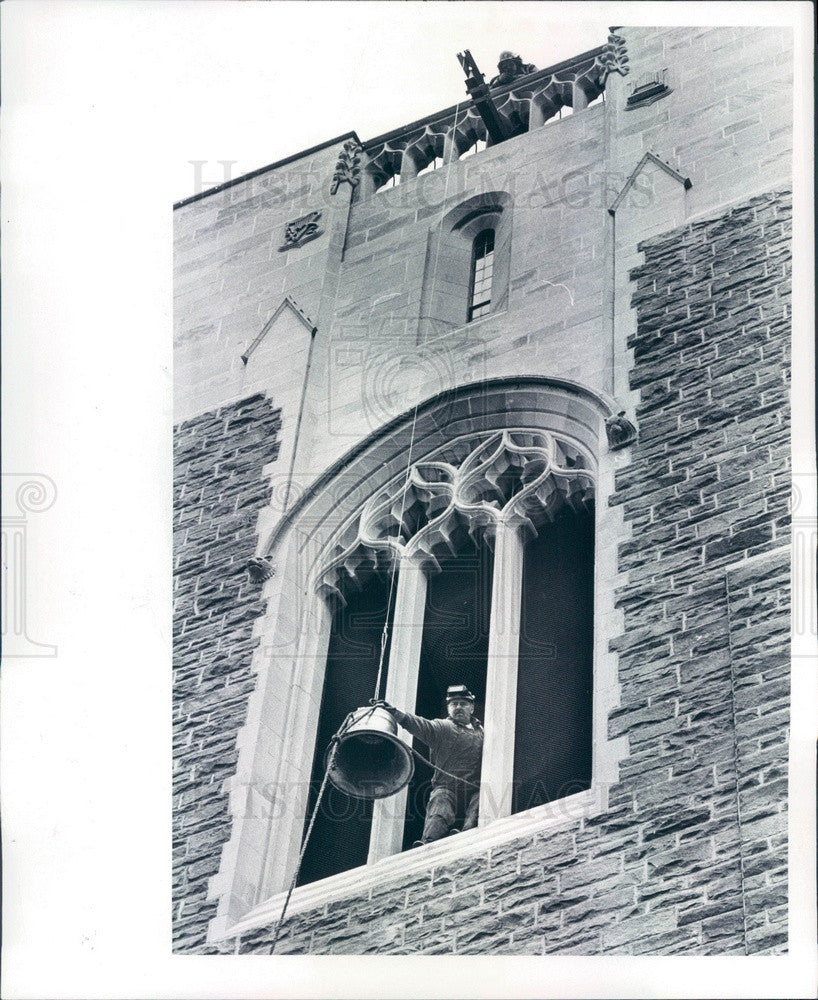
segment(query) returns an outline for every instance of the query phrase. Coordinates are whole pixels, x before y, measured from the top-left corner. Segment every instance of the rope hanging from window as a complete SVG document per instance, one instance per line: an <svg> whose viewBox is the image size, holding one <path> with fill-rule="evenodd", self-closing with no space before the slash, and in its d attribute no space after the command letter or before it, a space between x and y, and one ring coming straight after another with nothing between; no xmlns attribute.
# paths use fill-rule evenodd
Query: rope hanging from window
<svg viewBox="0 0 818 1000"><path fill-rule="evenodd" d="M390 576L390 581L385 619L383 628L377 674L374 692L374 701L379 699L386 645L388 640L389 622L392 605L398 559L393 558ZM420 397L419 395L414 407L413 413L404 487L408 485L409 478L411 474L413 452ZM434 285L439 260L442 237L442 227L438 225L438 234L432 274L432 282ZM442 221L446 211L450 179L452 171L446 173L446 179L441 207L440 221ZM405 500L408 491L404 488L402 494L400 516L398 523L402 525L405 509ZM452 132L455 136L462 102L458 102L456 106ZM425 330L419 347L423 347L425 343Z"/></svg>
<svg viewBox="0 0 818 1000"><path fill-rule="evenodd" d="M297 866L287 893L281 913L276 923L270 954L274 953L284 921L289 902L298 880L308 844L328 782L330 772L336 756L341 736L355 713L350 713L332 738L323 778L302 844ZM391 612L398 561L396 557L392 563L386 613L381 639L378 666L373 698L370 702L371 712L375 710L380 694L385 654L389 632L389 617ZM414 406L404 486L408 485L411 470L420 396ZM451 171L447 172L441 211L441 222L446 209ZM438 239L433 268L433 281L437 270L443 229L439 226ZM403 521L405 499L408 492L405 488L402 492L400 525ZM455 112L453 133L456 128L462 102L458 102ZM411 746L410 751L432 767L430 762ZM442 773L468 784L472 783L442 770Z"/></svg>

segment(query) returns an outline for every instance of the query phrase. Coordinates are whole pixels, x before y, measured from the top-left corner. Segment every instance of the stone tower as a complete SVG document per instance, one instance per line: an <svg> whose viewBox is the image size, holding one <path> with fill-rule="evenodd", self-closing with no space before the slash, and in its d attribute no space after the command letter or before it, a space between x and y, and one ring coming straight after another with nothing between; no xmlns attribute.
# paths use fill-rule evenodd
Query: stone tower
<svg viewBox="0 0 818 1000"><path fill-rule="evenodd" d="M789 665L789 426L791 110L792 34L783 28L617 28L599 48L491 88L488 113L470 99L368 141L347 133L176 206L174 947L180 952L269 953L287 890L299 872L275 953L488 954L773 954L787 949L787 776ZM401 793L371 804L336 797L319 813L300 868L300 846L316 800L327 743L348 711L371 698L379 676L380 694L406 710L438 715L446 683L469 683L486 729L478 829L409 850L429 788L423 768Z"/></svg>

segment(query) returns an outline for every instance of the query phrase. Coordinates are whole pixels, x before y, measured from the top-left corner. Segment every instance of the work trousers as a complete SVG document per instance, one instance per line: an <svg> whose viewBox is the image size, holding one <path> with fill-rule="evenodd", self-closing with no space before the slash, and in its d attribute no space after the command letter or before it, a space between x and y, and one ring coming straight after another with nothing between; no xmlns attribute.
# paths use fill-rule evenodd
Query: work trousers
<svg viewBox="0 0 818 1000"><path fill-rule="evenodd" d="M453 789L443 786L437 786L432 789L427 807L422 840L426 843L442 838L450 832L458 817L459 808L464 809L465 817L462 827L463 831L476 827L478 818L479 800L479 790L466 789L466 793L457 794Z"/></svg>

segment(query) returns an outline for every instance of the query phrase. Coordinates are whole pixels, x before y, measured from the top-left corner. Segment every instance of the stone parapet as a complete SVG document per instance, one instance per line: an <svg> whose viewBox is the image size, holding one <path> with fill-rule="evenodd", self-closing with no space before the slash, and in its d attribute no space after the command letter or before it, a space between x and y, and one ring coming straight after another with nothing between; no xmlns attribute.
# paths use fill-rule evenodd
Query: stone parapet
<svg viewBox="0 0 818 1000"><path fill-rule="evenodd" d="M508 84L492 89L491 96L506 137L519 135L540 126L560 113L561 109L582 110L603 94L606 81L611 72L628 73L627 60L623 38L611 34L606 44L553 66L524 76ZM469 100L460 104L368 141L364 147L366 155L364 195L382 186L398 174L402 180L412 179L437 158L447 163L458 158L479 141L492 143L478 109Z"/></svg>

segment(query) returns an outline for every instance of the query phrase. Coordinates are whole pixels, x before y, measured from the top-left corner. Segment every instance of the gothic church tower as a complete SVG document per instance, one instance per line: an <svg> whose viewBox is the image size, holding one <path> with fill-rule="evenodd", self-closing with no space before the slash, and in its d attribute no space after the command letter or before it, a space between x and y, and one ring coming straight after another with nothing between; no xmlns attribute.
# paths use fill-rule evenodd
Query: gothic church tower
<svg viewBox="0 0 818 1000"><path fill-rule="evenodd" d="M178 953L271 953L292 954L774 954L787 950L787 770L789 705L790 459L789 400L792 33L785 29L617 27L598 48L542 70L522 63L484 86L467 60L472 90L458 104L373 139L347 133L175 206L175 386L174 925ZM415 849L431 777L421 763L399 794L367 802L328 792L299 858L321 783L326 747L347 713L372 698L377 679L380 697L427 718L440 714L446 686L465 682L475 694L485 733L478 827Z"/></svg>

